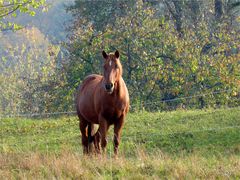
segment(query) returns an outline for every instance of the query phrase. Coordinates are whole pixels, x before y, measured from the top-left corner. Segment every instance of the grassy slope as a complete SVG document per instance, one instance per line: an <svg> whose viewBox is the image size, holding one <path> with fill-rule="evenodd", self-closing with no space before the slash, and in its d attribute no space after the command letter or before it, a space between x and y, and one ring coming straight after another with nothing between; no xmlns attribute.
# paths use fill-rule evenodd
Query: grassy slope
<svg viewBox="0 0 240 180"><path fill-rule="evenodd" d="M79 177L84 178L109 178L113 177L120 178L157 178L162 177L173 178L192 178L196 177L205 178L213 178L220 177L225 178L232 177L236 177L240 178L240 112L238 107L231 109L165 112L157 113L150 113L146 112L129 114L123 131L122 142L120 149L120 154L117 160L111 158L112 150L112 128L109 133L108 158L94 157L82 157L81 142L78 127L78 121L76 117L65 117L53 119L35 120L19 118L20 119L1 119L1 131L0 136L1 140L0 149L0 175L8 178L12 177L29 178L33 177L40 178L51 178L55 177L70 178L75 178Z"/></svg>

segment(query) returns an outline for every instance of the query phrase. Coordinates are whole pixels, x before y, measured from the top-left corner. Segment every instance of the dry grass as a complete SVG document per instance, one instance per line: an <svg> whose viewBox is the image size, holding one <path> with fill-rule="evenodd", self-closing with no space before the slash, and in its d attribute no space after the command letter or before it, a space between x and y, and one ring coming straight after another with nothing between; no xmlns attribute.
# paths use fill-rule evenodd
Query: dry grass
<svg viewBox="0 0 240 180"><path fill-rule="evenodd" d="M126 158L123 156L116 158L97 156L88 157L77 153L67 151L63 151L59 154L43 154L38 152L27 154L13 153L15 154L0 154L0 176L4 179L97 179L153 179L165 178L184 179L193 179L197 178L204 179L214 179L221 178L219 179L240 178L240 157L235 155L228 157L212 157L208 158L193 154L189 156L179 157L171 157L160 152L149 155L142 149L136 149L136 158Z"/></svg>

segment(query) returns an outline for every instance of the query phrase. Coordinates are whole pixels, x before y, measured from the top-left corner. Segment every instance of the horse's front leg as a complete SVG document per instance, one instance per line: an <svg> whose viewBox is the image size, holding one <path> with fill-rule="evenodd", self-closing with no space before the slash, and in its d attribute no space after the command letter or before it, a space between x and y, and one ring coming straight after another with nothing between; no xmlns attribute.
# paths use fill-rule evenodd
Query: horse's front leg
<svg viewBox="0 0 240 180"><path fill-rule="evenodd" d="M99 132L101 143L102 152L105 153L107 144L107 132L109 128L109 125L106 119L101 115L99 115Z"/></svg>
<svg viewBox="0 0 240 180"><path fill-rule="evenodd" d="M120 139L121 133L123 126L125 117L126 116L122 115L119 120L114 123L114 154L117 155L118 153L118 147L120 143Z"/></svg>

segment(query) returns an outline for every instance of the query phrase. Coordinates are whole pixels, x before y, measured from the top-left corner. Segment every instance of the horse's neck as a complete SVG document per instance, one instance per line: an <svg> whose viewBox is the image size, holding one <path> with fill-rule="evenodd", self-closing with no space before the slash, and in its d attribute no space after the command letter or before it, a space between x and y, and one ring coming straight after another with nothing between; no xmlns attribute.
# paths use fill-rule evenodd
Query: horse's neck
<svg viewBox="0 0 240 180"><path fill-rule="evenodd" d="M122 83L124 83L122 81L122 77L120 77L119 81L117 83L116 91L115 95L120 98L121 96L122 98L122 94L125 93L122 91L124 91L123 87L124 87Z"/></svg>

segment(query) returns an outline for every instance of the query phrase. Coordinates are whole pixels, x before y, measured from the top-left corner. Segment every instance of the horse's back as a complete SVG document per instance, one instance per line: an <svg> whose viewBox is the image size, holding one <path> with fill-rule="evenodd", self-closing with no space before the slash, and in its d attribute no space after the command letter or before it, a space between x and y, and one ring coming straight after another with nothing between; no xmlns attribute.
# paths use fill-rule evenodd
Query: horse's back
<svg viewBox="0 0 240 180"><path fill-rule="evenodd" d="M94 94L97 87L100 83L102 79L102 76L95 74L93 74L86 77L80 86L77 91L77 99L76 103L77 107L77 111L78 115L89 121L92 121L92 119L96 119L96 114L94 106Z"/></svg>
<svg viewBox="0 0 240 180"><path fill-rule="evenodd" d="M91 75L90 75L85 78L80 86L79 90L81 94L87 91L89 91L89 88L97 86L100 81L102 80L102 76L101 75L93 74Z"/></svg>

